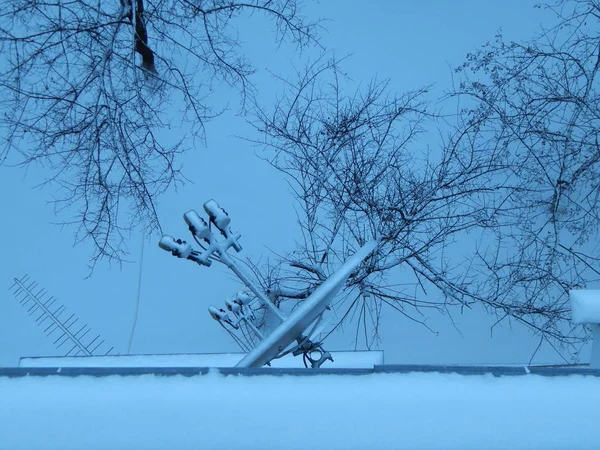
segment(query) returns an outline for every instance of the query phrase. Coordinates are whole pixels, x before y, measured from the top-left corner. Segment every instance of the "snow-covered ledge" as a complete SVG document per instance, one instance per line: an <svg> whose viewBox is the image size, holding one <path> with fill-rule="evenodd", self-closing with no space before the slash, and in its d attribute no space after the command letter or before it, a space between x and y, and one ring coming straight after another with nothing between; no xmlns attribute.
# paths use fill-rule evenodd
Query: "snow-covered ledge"
<svg viewBox="0 0 600 450"><path fill-rule="evenodd" d="M600 368L600 290L571 290L570 295L572 314L572 322L580 324L587 324L591 327L593 340L592 345L592 351L590 363L590 368Z"/></svg>

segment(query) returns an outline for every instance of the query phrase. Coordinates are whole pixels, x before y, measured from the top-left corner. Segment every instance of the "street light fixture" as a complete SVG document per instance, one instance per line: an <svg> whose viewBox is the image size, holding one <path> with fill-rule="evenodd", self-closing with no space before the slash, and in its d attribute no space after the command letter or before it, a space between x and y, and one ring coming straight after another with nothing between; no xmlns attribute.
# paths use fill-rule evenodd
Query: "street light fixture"
<svg viewBox="0 0 600 450"><path fill-rule="evenodd" d="M226 300L226 309L209 306L209 314L221 324L248 353L237 365L237 367L261 367L272 360L291 353L295 356L303 354L305 365L309 362L312 368L318 368L327 360L333 361L331 354L323 349L321 342L315 342L311 339L322 320L322 316L333 298L342 288L348 278L358 267L377 247L378 241L368 242L346 261L343 266L320 285L288 318L250 279L227 252L232 247L237 253L242 250L239 240L242 235L232 232L230 227L231 219L225 210L213 200L209 200L203 206L209 219L208 223L193 210L186 212L183 217L195 241L200 249L196 250L185 241L166 235L161 238L159 246L176 257L193 261L201 265L210 266L215 261L222 263L232 270L254 295L255 299L246 292L240 292L234 298ZM256 310L252 306L256 299L281 323L266 337L255 324ZM237 337L232 330L240 330L241 325L253 333L260 342L254 348L250 348ZM221 238L217 238L211 229L211 225L219 230Z"/></svg>

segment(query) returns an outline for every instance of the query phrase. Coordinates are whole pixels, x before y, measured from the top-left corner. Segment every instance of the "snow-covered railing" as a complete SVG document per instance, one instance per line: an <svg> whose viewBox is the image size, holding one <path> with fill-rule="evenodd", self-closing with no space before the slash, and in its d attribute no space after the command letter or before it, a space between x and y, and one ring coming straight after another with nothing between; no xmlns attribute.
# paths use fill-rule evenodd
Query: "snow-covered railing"
<svg viewBox="0 0 600 450"><path fill-rule="evenodd" d="M175 368L196 367L233 367L244 357L246 353L206 353L202 354L166 354L132 355L77 357L22 357L18 366L22 368L45 367L57 368L76 367L124 368L129 367L156 368L165 367ZM372 350L370 351L331 351L334 360L328 367L341 369L368 368L373 369L374 365L384 365L384 356L382 350ZM275 359L267 370L275 368L305 368L302 360L289 354L281 358Z"/></svg>
<svg viewBox="0 0 600 450"><path fill-rule="evenodd" d="M580 324L585 324L589 325L592 331L593 342L592 343L592 350L590 362L590 368L600 368L600 290L571 290L570 295L572 314L572 322Z"/></svg>

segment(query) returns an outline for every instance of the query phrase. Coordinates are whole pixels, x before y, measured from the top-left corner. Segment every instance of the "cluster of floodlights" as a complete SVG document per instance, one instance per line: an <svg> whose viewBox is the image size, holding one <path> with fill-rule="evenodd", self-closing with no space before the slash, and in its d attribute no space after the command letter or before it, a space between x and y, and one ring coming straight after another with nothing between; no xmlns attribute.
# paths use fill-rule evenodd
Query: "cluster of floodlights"
<svg viewBox="0 0 600 450"><path fill-rule="evenodd" d="M315 320L313 312L319 313L317 323L321 321L322 313L319 308L322 301L305 314L300 314L297 321L293 315L288 319L278 307L265 295L239 267L236 262L227 252L231 247L237 252L243 250L238 240L242 235L232 232L230 226L231 220L227 212L212 199L202 205L210 221L206 221L193 210L184 213L184 219L199 249L195 249L186 241L166 235L161 238L159 246L176 257L190 260L204 266L209 266L215 261L226 264L248 288L254 296L244 290L226 301L226 309L209 306L209 314L216 320L234 337L236 341L249 355L240 363L249 367L259 367L273 359L292 353L296 356L303 354L305 365L309 362L312 367L319 367L327 360L332 360L330 353L323 349L320 342L314 342L303 334L306 327ZM257 311L264 308L269 310L281 324L271 335L265 337L256 325ZM247 332L251 332L262 343L252 350L233 334L231 329L241 331L249 343L255 340L248 338ZM212 227L217 229L222 237L216 237ZM296 341L296 345L290 346L286 343Z"/></svg>
<svg viewBox="0 0 600 450"><path fill-rule="evenodd" d="M215 237L210 226L195 210L191 210L184 214L184 219L196 241L203 251L195 251L190 244L180 239L176 239L167 235L163 236L159 243L160 247L178 257L188 259L203 265L210 266L213 259L217 259L224 256L226 251L232 246L238 253L243 249L238 241L241 236L232 232L229 226L231 221L226 211L219 206L214 200L209 200L203 206L208 216L210 221L220 232L224 236L225 240L219 242Z"/></svg>

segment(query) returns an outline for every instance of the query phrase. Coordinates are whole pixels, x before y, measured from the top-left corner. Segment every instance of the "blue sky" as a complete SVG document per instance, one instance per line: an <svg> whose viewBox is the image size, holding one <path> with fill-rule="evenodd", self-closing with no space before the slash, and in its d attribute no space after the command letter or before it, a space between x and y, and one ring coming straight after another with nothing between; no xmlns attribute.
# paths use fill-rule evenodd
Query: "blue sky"
<svg viewBox="0 0 600 450"><path fill-rule="evenodd" d="M131 353L200 352L238 351L228 335L208 316L207 307L212 304L221 306L224 299L240 288L224 267L203 268L170 257L157 247L159 236L143 236L138 231L129 237L130 262L120 266L100 263L91 278L87 278L90 249L85 243L74 246L73 229L52 224L69 218L55 215L49 202L53 190L35 188L47 175L43 168L0 167L1 252L0 262L0 366L15 364L19 356L60 355L6 289L14 278L27 273L122 352L126 352L134 314L143 240L144 246L140 314ZM500 28L508 39L526 39L538 33L540 22L549 17L547 12L533 8L536 0L378 1L365 2L334 0L306 3L306 16L324 19L323 43L339 56L351 55L342 66L356 83L366 83L374 77L391 80L391 89L399 92L435 83L433 99L450 86L452 71L468 53L492 38ZM233 229L242 233L243 255L256 257L291 248L297 233L293 205L285 180L253 153L258 149L235 136L252 132L236 111L235 101L226 89L220 89L215 99L216 106L230 105L230 110L207 125L207 146L197 145L183 160L186 176L193 182L165 196L159 201L159 211L165 232L177 237L189 238L181 215L191 208L200 211L204 202L212 197L230 212ZM504 325L490 338L492 319L478 309L454 317L462 336L447 318L434 313L428 324L440 332L437 336L393 313L384 317L382 337L387 362L409 363L526 362L538 344L526 331ZM278 88L265 68L284 74L290 73L293 57L285 45L275 54L275 48L257 20L240 28L245 50L258 70L255 80L265 107L274 99ZM327 347L340 350L351 347L352 335L333 336ZM547 348L537 360L557 360Z"/></svg>

